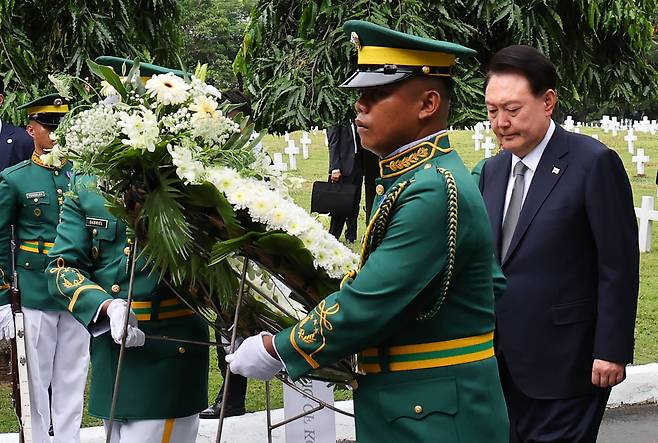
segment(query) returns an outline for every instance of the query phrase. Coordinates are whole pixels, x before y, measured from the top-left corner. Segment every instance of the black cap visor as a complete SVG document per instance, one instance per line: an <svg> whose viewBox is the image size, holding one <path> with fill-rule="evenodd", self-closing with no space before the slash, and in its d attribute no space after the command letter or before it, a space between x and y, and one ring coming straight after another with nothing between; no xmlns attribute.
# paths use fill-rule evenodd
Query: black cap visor
<svg viewBox="0 0 658 443"><path fill-rule="evenodd" d="M413 75L411 72L405 72L385 73L381 71L356 71L344 82L339 86L342 88L364 88L385 85L395 83L403 80Z"/></svg>
<svg viewBox="0 0 658 443"><path fill-rule="evenodd" d="M33 120L40 124L49 128L50 129L54 129L58 127L64 116L65 115L59 114L34 114L28 116L29 120Z"/></svg>

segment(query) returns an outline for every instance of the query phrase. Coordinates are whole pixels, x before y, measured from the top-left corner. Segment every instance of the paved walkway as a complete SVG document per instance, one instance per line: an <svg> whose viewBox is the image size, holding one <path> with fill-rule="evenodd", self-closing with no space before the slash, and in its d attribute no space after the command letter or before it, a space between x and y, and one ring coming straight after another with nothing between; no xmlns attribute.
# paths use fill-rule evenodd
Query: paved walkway
<svg viewBox="0 0 658 443"><path fill-rule="evenodd" d="M608 405L614 407L606 412L599 437L598 443L658 443L658 369L658 362L646 365L629 367L627 373L627 380L613 389ZM266 416L265 412L257 412L238 417L229 418L225 421L222 443L267 443ZM355 440L353 419L337 413L336 418L337 440ZM215 443L218 420L202 420L198 437L195 443ZM105 443L103 427L96 428L86 428L81 431L83 443ZM0 434L0 443L18 443L17 434ZM285 443L283 426L273 432L273 443ZM352 401L336 402L337 407L352 412ZM283 409L273 411L273 423L283 420ZM642 403L654 403L648 405Z"/></svg>

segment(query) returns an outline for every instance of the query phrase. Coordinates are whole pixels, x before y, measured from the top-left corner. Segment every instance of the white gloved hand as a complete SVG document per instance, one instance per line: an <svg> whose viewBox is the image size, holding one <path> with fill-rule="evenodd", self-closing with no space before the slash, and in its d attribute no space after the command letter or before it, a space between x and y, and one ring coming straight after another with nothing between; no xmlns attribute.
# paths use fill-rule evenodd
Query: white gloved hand
<svg viewBox="0 0 658 443"><path fill-rule="evenodd" d="M225 359L229 366L231 372L250 378L267 381L271 379L284 368L281 361L271 356L265 348L262 336L271 334L267 332L262 332L259 334L247 338L235 352L226 356Z"/></svg>
<svg viewBox="0 0 658 443"><path fill-rule="evenodd" d="M13 315L11 310L11 306L9 304L0 306L0 341L13 339L15 335L15 328L13 319Z"/></svg>
<svg viewBox="0 0 658 443"><path fill-rule="evenodd" d="M110 331L115 343L120 344L123 337L125 318L127 312L129 316L125 344L126 347L134 347L143 346L145 342L145 335L138 327L138 322L133 310L128 308L127 300L121 299L114 299L109 304L106 312L110 320Z"/></svg>

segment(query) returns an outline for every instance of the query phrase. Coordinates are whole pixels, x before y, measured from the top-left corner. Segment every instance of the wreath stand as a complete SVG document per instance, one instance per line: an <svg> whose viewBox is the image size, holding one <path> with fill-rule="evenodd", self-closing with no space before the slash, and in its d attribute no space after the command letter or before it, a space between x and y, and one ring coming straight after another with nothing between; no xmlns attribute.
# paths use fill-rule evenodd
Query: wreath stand
<svg viewBox="0 0 658 443"><path fill-rule="evenodd" d="M272 443L272 433L274 429L319 411L326 408L338 413L354 418L354 414L344 411L317 398L311 394L305 392L288 379L285 374L280 374L276 376L283 383L307 398L318 404L316 407L285 420L276 423L272 423L271 412L271 389L269 380L265 383L266 395L266 409L267 425L268 443ZM249 259L244 257L236 306L234 317L230 347L230 353L235 352L235 345L237 334L237 328L242 302L242 298L244 294L246 285L246 275ZM225 414L226 402L222 402L216 437L216 443L221 443L221 438ZM223 386L223 393L225 399L230 385L231 371L228 369Z"/></svg>

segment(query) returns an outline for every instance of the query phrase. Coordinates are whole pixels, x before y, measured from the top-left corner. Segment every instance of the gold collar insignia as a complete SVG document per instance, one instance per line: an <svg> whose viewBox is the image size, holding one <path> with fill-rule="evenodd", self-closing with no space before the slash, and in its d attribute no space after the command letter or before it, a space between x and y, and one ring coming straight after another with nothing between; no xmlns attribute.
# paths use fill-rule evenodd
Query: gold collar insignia
<svg viewBox="0 0 658 443"><path fill-rule="evenodd" d="M399 153L391 157L380 160L380 177L384 179L399 176L413 169L426 162L433 157L434 157L437 151L447 154L454 149L449 146L447 131L437 136L432 140L426 140Z"/></svg>

